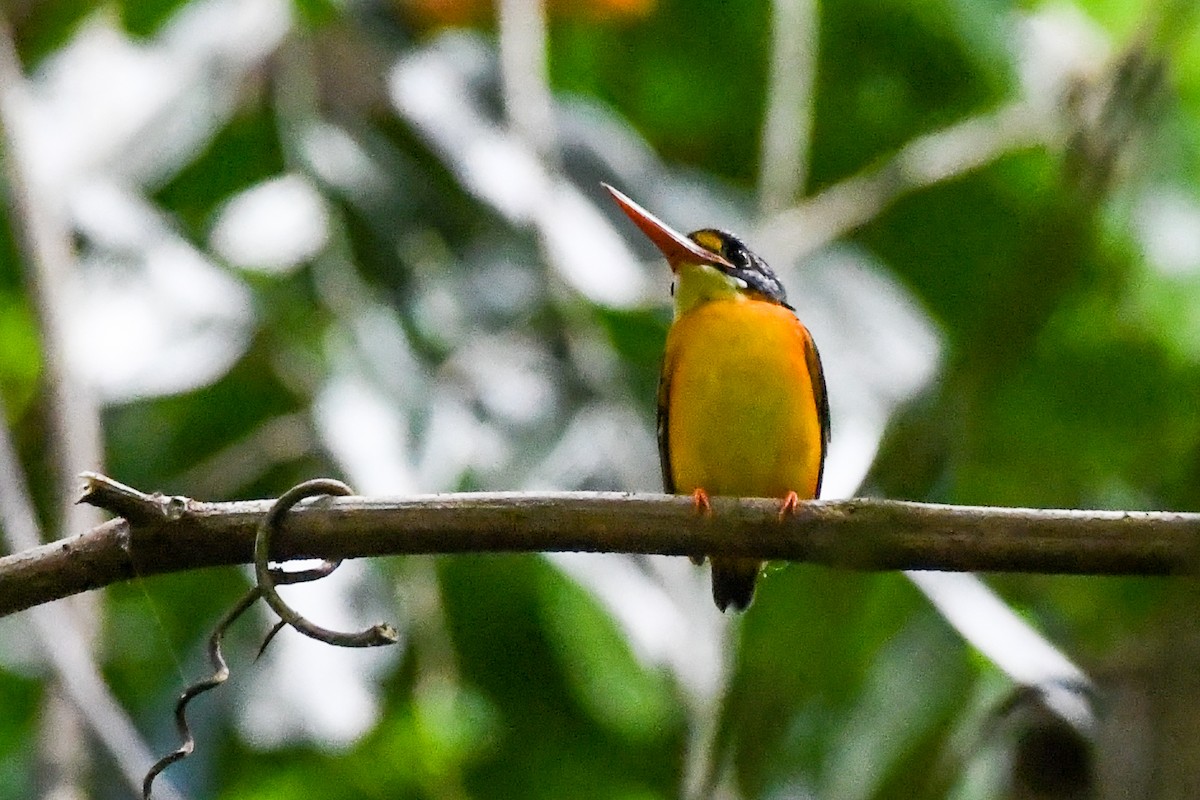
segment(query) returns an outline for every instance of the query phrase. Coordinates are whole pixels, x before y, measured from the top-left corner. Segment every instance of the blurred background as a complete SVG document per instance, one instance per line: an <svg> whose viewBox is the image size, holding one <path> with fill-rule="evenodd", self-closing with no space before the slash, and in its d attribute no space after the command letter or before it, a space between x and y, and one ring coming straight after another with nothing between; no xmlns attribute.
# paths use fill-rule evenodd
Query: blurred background
<svg viewBox="0 0 1200 800"><path fill-rule="evenodd" d="M746 0L291 0L8 0L0 6L0 140L5 198L0 236L0 399L21 467L48 540L80 532L99 520L73 505L77 471L96 468L138 488L213 500L275 496L302 478L340 476L362 494L554 489L659 490L653 398L669 313L669 270L598 188L607 180L683 231L712 226L736 230L776 268L824 354L834 421L825 497L859 494L970 504L1184 510L1200 507L1200 36L1189 0ZM1195 585L1178 580L1001 576L981 586L790 565L773 567L745 619L722 618L708 599L707 571L680 559L584 555L482 555L361 561L285 595L323 624L355 628L385 618L401 629L400 645L375 652L333 650L284 631L259 663L252 656L270 622L259 610L227 635L233 681L193 705L198 751L165 774L189 798L911 798L1196 797L1200 786L1200 628ZM249 586L247 571L228 569L146 579L0 621L0 798L128 798L147 757L176 747L171 708L181 688L208 673L204 642L219 617ZM1091 683L1092 718L1081 721L1026 690L1043 678ZM81 673L103 676L81 694L54 645L77 641ZM26 548L9 530L6 552Z"/></svg>

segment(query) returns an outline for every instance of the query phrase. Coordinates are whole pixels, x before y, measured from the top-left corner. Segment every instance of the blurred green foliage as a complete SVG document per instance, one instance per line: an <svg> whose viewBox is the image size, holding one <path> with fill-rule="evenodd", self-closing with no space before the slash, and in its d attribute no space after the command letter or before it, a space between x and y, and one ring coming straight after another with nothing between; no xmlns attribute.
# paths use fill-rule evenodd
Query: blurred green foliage
<svg viewBox="0 0 1200 800"><path fill-rule="evenodd" d="M274 496L302 478L353 471L322 415L349 376L395 408L397 492L531 487L657 490L651 435L658 357L668 322L663 275L661 304L614 307L588 297L547 266L547 248L530 223L489 200L389 95L395 65L446 42L432 2L269 4L286 19L281 41L235 75L231 108L205 107L219 121L171 168L134 186L173 233L246 291L248 331L230 368L186 391L108 402L103 409L107 471L136 487L213 499ZM809 194L883 163L913 139L1024 96L1021 69L1030 21L1070 21L1055 34L1087 52L1095 81L1125 48L1144 46L1167 65L1156 105L1119 150L1111 178L1082 187L1066 133L899 199L845 236L909 293L942 339L939 375L892 417L865 488L889 496L932 501L1031 506L1195 509L1200 503L1200 38L1193 28L1142 43L1146 24L1177 6L1090 0L1069 3L834 0L821 3ZM902 575L849 574L796 565L772 571L745 621L719 629L707 604L660 623L660 640L708 642L711 667L733 664L715 696L666 653L640 640L602 591L555 561L527 555L382 560L371 568L396 588L383 602L407 631L390 663L363 678L379 701L374 721L348 743L310 732L278 743L257 741L240 722L246 695L278 675L250 660L263 621L241 624L229 643L235 683L197 702L198 754L166 773L194 798L662 798L680 796L708 726L721 790L744 798L964 798L1004 796L995 711L1012 687L962 642ZM626 137L642 136L666 165L627 165L646 190L679 184L720 197L730 215L749 213L767 97L771 3L665 0L657 5L551 3L547 75L562 120L573 102L614 115ZM1166 752L1154 733L1200 710L1200 698L1171 671L1198 639L1187 589L1163 580L1011 576L995 582L1008 600L1119 698L1162 695L1128 735L1145 746L1129 781L1160 768L1200 774L1192 754ZM207 669L202 654L210 628L247 583L244 573L228 570L143 580L104 592L97 656L116 694L156 750L173 748L172 696ZM11 204L0 230L0 392L44 511L56 502L37 323ZM109 24L145 49L178 35L187 12L233 13L215 0L61 1L16 4L5 11L26 72L37 85L90 26ZM233 264L213 244L229 200L283 173L301 173L323 203L329 232L319 251L276 273ZM15 651L0 666L0 799L35 796L35 738L47 669ZM581 146L564 151L561 168L593 203L612 166ZM354 147L335 151L353 182L322 171L309 154L315 121L338 129ZM498 126L503 105L494 63L463 66ZM95 798L128 796L98 758L90 790ZM1080 123L1064 102L1039 109L1065 132ZM101 236L77 231L80 258L107 252ZM444 4L444 13L489 18L488 4ZM496 25L486 22L475 33L494 61ZM22 638L21 619L5 620L0 642ZM350 594L355 617L377 602ZM333 656L354 674L358 653ZM334 669L300 660L286 670ZM658 572L630 561L650 585ZM101 167L124 177L121 160Z"/></svg>

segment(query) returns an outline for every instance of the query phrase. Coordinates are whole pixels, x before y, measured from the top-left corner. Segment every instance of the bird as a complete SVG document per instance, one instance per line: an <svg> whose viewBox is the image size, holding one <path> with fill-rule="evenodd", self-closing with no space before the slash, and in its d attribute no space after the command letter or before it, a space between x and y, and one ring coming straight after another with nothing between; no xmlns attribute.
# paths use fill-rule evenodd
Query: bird
<svg viewBox="0 0 1200 800"><path fill-rule="evenodd" d="M602 184L624 213L657 246L673 272L674 317L667 334L657 396L657 435L664 492L692 495L698 513L711 514L710 496L781 497L780 520L795 512L800 501L819 498L830 437L830 414L821 359L812 337L787 300L786 290L772 269L738 237L726 231L707 227L683 236L611 185ZM743 611L751 605L763 562L753 558L712 557L712 596L719 611Z"/></svg>

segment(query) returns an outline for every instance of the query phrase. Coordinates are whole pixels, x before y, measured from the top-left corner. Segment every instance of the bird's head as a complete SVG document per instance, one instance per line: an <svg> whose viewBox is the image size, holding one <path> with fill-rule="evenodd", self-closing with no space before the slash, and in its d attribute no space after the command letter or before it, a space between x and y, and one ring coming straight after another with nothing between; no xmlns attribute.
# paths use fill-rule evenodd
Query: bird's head
<svg viewBox="0 0 1200 800"><path fill-rule="evenodd" d="M662 252L676 277L674 293L677 316L704 302L720 299L756 299L769 301L789 308L784 288L770 267L733 234L717 229L701 229L685 236L674 230L620 191L604 183L607 190L625 213Z"/></svg>

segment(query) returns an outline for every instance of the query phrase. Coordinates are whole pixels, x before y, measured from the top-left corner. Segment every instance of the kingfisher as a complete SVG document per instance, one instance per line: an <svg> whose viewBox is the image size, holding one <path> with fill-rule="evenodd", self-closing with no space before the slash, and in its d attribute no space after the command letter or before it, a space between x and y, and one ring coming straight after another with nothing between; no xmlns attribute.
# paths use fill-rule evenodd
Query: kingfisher
<svg viewBox="0 0 1200 800"><path fill-rule="evenodd" d="M629 218L664 255L673 273L674 318L667 336L657 396L657 434L664 491L692 495L698 512L711 513L710 496L767 497L781 498L780 520L793 513L800 501L819 497L830 434L830 415L821 361L814 340L788 303L785 289L771 268L738 237L723 230L704 228L683 236L614 187L602 184ZM763 562L746 558L712 557L712 595L719 610L743 611L751 604Z"/></svg>

